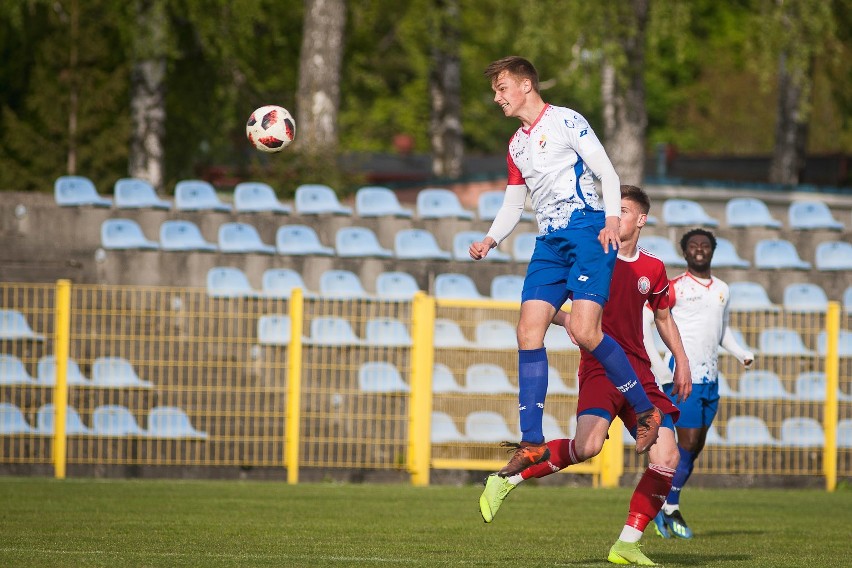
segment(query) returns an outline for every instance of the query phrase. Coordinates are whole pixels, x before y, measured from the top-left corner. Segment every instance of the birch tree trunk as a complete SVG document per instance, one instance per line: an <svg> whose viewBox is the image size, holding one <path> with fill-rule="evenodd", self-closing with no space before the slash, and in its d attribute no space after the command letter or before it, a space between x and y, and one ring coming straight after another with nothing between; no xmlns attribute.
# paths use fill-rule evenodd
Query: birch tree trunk
<svg viewBox="0 0 852 568"><path fill-rule="evenodd" d="M458 178L462 175L463 165L463 146L461 114L461 80L460 45L460 10L458 0L437 0L437 28L432 49L432 69L430 74L431 124L432 174L441 177Z"/></svg>

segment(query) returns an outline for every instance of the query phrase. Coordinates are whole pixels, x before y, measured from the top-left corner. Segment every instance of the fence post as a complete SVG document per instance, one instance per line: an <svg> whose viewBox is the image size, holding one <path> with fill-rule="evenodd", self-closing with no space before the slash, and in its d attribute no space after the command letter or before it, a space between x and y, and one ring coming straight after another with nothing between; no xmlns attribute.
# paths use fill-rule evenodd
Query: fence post
<svg viewBox="0 0 852 568"><path fill-rule="evenodd" d="M605 442L600 456L599 465L600 469L596 476L600 481L600 486L607 488L618 487L620 479L624 471L623 434L623 424L620 419L614 419L611 423L608 432L608 438Z"/></svg>
<svg viewBox="0 0 852 568"><path fill-rule="evenodd" d="M838 347L840 324L840 306L837 301L829 302L826 318L826 349L825 362L826 386L826 401L824 411L824 424L825 440L823 462L823 468L826 480L826 490L832 492L836 489L837 481L837 435L838 413L839 361Z"/></svg>
<svg viewBox="0 0 852 568"><path fill-rule="evenodd" d="M287 406L285 441L285 460L287 471L287 483L292 484L297 484L299 475L300 444L300 422L302 359L302 343L304 304L303 291L299 288L293 288L289 299L290 315L290 341L288 349Z"/></svg>
<svg viewBox="0 0 852 568"><path fill-rule="evenodd" d="M70 339L70 297L71 283L68 279L57 280L54 331L55 383L53 396L54 414L53 460L55 479L65 479L66 475L67 447L67 437L66 428L68 395L67 380L67 374Z"/></svg>
<svg viewBox="0 0 852 568"><path fill-rule="evenodd" d="M432 373L434 362L434 341L435 299L419 291L414 297L412 307L412 332L413 344L411 354L409 417L408 463L412 484L416 486L425 486L429 484L431 456Z"/></svg>

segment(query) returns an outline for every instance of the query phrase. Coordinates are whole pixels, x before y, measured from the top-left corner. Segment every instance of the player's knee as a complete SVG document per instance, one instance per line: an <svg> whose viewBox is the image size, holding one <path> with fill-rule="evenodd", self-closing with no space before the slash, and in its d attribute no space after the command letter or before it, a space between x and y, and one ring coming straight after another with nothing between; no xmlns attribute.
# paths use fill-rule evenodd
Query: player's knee
<svg viewBox="0 0 852 568"><path fill-rule="evenodd" d="M519 322L517 329L517 338L519 349L537 349L543 346L543 342L546 329L542 329L540 325L534 325L524 322Z"/></svg>
<svg viewBox="0 0 852 568"><path fill-rule="evenodd" d="M575 322L572 318L571 325L571 332L574 338L580 346L588 351L592 351L599 345L603 338L601 330L594 325L586 322L580 322L575 325Z"/></svg>
<svg viewBox="0 0 852 568"><path fill-rule="evenodd" d="M599 454L603 445L603 440L590 439L584 440L579 440L575 439L574 449L577 458L579 462L583 462L592 458Z"/></svg>

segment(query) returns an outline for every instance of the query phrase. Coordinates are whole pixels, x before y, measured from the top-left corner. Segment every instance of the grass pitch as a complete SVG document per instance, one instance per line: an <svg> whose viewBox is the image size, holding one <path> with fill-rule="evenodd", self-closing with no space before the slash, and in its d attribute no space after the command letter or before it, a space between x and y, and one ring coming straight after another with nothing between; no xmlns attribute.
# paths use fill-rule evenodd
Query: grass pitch
<svg viewBox="0 0 852 568"><path fill-rule="evenodd" d="M484 525L477 510L481 486L415 488L403 485L282 484L273 482L129 480L115 481L0 478L0 566L9 567L289 567L409 567L492 566L502 568L561 567L606 567L606 554L625 520L631 490L521 486L510 495L493 524ZM693 541L661 540L650 527L643 538L645 553L664 566L774 567L832 567L852 565L852 491L845 489L832 494L811 490L728 490L688 489L682 500L683 513L697 534Z"/></svg>

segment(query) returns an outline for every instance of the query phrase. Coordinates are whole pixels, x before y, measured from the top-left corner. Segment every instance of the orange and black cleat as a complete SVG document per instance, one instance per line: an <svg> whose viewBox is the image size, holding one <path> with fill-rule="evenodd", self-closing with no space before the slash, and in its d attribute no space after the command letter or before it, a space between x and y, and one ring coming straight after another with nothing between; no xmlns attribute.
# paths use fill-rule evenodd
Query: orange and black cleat
<svg viewBox="0 0 852 568"><path fill-rule="evenodd" d="M514 452L507 465L497 472L500 477L507 477L516 474L531 466L546 460L550 457L550 451L546 443L536 444L522 441L520 444L509 442L502 442L500 447L505 447Z"/></svg>

